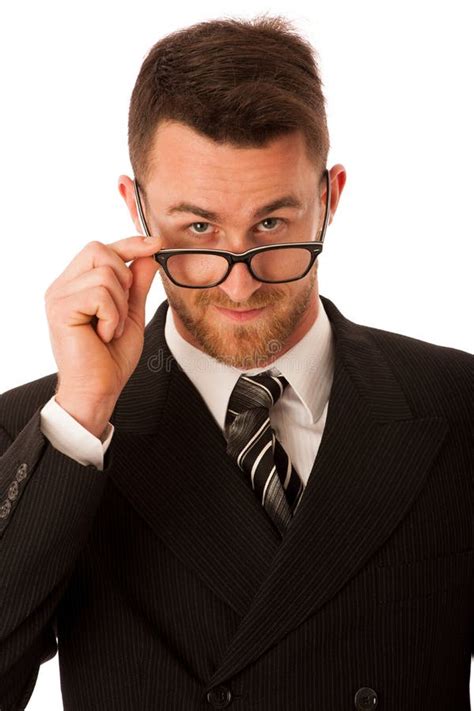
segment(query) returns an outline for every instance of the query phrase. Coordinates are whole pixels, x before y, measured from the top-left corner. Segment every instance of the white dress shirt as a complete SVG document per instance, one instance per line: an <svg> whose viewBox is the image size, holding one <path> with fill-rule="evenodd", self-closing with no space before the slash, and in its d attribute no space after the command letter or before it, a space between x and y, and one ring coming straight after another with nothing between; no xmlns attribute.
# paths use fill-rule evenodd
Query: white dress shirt
<svg viewBox="0 0 474 711"><path fill-rule="evenodd" d="M298 343L271 364L272 373L284 375L289 384L276 404L270 411L271 425L290 458L302 480L306 484L320 444L326 420L329 396L333 379L335 350L332 329L320 298L318 316L309 330ZM165 339L173 356L199 392L219 427L223 430L229 398L236 383L243 371L218 361L188 343L177 331L171 308L167 312L165 327ZM110 421L101 440L87 430L59 405L53 396L41 410L41 430L55 448L84 465L92 464L102 471L105 452L110 444L115 428ZM249 375L267 370L268 366L244 371Z"/></svg>

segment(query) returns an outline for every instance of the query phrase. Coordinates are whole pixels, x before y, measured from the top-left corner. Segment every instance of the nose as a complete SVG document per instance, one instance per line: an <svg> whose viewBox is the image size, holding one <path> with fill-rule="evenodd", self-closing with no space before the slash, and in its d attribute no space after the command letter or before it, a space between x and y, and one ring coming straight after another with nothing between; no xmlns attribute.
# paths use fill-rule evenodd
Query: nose
<svg viewBox="0 0 474 711"><path fill-rule="evenodd" d="M218 286L230 299L236 302L244 302L250 298L253 293L261 287L262 283L253 278L245 263L238 263L233 265L230 273L224 282Z"/></svg>

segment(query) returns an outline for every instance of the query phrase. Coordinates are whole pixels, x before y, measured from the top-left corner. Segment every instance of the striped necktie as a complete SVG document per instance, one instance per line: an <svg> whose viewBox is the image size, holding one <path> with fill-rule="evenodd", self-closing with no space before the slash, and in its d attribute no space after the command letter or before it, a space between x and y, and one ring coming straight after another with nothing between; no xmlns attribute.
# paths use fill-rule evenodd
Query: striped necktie
<svg viewBox="0 0 474 711"><path fill-rule="evenodd" d="M288 382L282 375L276 376L267 371L253 376L241 375L230 397L225 426L225 436L227 440L227 452L236 462L240 469L246 473L257 496L279 532L283 535L296 509L303 491L303 484L289 458L270 425L269 410L277 402Z"/></svg>

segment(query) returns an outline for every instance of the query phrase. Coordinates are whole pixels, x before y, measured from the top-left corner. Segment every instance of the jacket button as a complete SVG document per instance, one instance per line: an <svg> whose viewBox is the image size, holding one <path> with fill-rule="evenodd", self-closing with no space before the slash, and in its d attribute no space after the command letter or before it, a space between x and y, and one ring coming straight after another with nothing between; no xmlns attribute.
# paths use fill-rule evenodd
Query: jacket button
<svg viewBox="0 0 474 711"><path fill-rule="evenodd" d="M0 506L0 519L6 518L9 514L11 509L11 504L10 500L6 499Z"/></svg>
<svg viewBox="0 0 474 711"><path fill-rule="evenodd" d="M15 500L18 495L19 488L18 481L14 480L11 484L8 491L8 497L11 501Z"/></svg>
<svg viewBox="0 0 474 711"><path fill-rule="evenodd" d="M231 702L232 698L232 694L230 690L225 686L221 685L216 687L208 692L206 697L208 702L215 708L219 708L218 709L227 707Z"/></svg>
<svg viewBox="0 0 474 711"><path fill-rule="evenodd" d="M356 693L354 698L355 708L359 711L365 711L369 709L375 709L378 703L378 698L376 692L372 688L366 687L361 687Z"/></svg>
<svg viewBox="0 0 474 711"><path fill-rule="evenodd" d="M16 477L17 481L20 481L26 478L28 469L28 467L27 463L22 463L18 468L16 473Z"/></svg>

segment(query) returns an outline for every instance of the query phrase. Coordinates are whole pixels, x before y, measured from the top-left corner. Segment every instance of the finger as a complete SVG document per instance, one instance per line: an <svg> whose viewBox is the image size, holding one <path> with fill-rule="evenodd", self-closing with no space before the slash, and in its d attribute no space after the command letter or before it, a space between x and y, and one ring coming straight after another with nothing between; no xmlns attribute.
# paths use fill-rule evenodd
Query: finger
<svg viewBox="0 0 474 711"><path fill-rule="evenodd" d="M101 266L93 269L62 285L56 292L54 298L60 299L65 297L82 291L88 288L91 289L98 286L104 286L108 289L118 311L121 323L127 318L128 312L128 301L129 289L124 290L113 269L109 266Z"/></svg>
<svg viewBox="0 0 474 711"><path fill-rule="evenodd" d="M159 265L154 259L146 258L140 258L133 261L129 269L133 272L133 282L131 286L128 301L128 313L133 320L143 326L145 318L145 309L146 299L156 272L159 270Z"/></svg>
<svg viewBox="0 0 474 711"><path fill-rule="evenodd" d="M139 257L150 256L160 249L161 239L157 237L154 242L146 242L142 236L126 238L109 244L104 244L98 241L89 242L75 257L61 274L56 283L70 281L80 275L96 267L103 266L109 266L113 268L124 290L130 287L133 277L125 263Z"/></svg>
<svg viewBox="0 0 474 711"><path fill-rule="evenodd" d="M122 239L112 243L105 245L110 248L125 262L129 262L139 257L150 256L162 248L162 239L158 235L147 237L139 236Z"/></svg>
<svg viewBox="0 0 474 711"><path fill-rule="evenodd" d="M100 285L92 288L87 288L64 297L51 305L48 318L53 319L57 329L59 324L68 329L81 326L89 325L94 316L97 318L96 332L103 341L109 342L113 337L120 320L120 316L111 294L105 286Z"/></svg>

